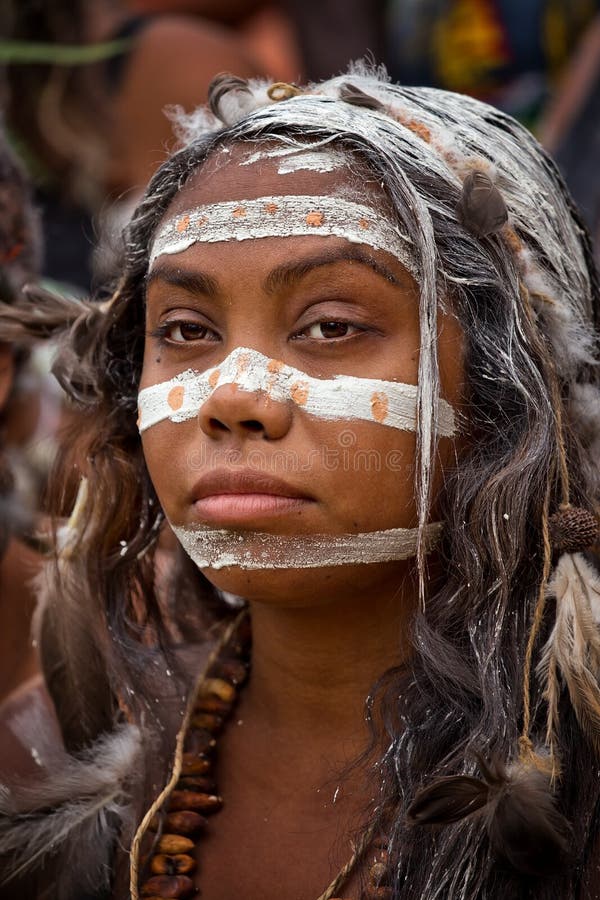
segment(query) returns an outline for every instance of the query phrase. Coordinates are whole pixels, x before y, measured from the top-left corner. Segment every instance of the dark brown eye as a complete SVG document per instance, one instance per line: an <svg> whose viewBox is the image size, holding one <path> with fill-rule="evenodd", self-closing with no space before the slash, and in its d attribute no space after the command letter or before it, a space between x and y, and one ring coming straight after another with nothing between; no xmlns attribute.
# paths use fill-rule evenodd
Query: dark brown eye
<svg viewBox="0 0 600 900"><path fill-rule="evenodd" d="M166 326L166 337L170 340L179 343L203 339L207 336L208 330L205 326L191 322L177 322Z"/></svg>
<svg viewBox="0 0 600 900"><path fill-rule="evenodd" d="M341 321L321 321L310 326L306 331L307 336L314 339L325 339L346 337L352 330L357 331L358 329L350 323Z"/></svg>

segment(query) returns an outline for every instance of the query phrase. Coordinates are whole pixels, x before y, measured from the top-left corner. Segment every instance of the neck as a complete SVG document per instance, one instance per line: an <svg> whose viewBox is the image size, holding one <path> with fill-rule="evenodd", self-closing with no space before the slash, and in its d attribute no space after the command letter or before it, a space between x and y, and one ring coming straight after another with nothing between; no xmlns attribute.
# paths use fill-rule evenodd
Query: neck
<svg viewBox="0 0 600 900"><path fill-rule="evenodd" d="M375 595L336 599L327 603L300 608L288 608L255 602L251 604L253 638L252 671L246 702L247 711L259 719L272 734L288 735L291 740L310 734L312 742L339 747L345 740L355 753L364 750L370 737L365 719L365 702L378 678L389 668L403 663L410 654L408 638L409 621L415 602L415 593L408 579L404 579L404 588L382 591Z"/></svg>

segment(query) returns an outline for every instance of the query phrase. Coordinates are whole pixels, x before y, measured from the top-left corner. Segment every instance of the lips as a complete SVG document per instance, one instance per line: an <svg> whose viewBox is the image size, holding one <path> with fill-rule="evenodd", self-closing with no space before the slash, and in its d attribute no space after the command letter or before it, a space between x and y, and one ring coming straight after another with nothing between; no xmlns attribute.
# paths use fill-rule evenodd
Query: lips
<svg viewBox="0 0 600 900"><path fill-rule="evenodd" d="M264 527L271 518L297 512L314 500L308 494L279 479L271 477L262 473L247 471L216 470L207 474L196 485L193 490L193 502L196 513L201 521L221 525L247 527Z"/></svg>
<svg viewBox="0 0 600 900"><path fill-rule="evenodd" d="M193 500L197 501L213 495L238 494L258 494L301 499L313 499L305 492L297 489L282 480L258 472L248 471L233 471L229 469L213 470L198 481L193 489Z"/></svg>

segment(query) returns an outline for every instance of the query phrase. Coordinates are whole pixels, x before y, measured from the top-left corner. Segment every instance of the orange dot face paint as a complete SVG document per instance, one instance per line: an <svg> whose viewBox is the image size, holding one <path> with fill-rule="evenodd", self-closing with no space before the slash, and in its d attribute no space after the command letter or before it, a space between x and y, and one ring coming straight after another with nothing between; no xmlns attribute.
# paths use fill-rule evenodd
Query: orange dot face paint
<svg viewBox="0 0 600 900"><path fill-rule="evenodd" d="M323 213L316 211L314 211L307 214L305 220L307 225L314 227L323 225L324 219Z"/></svg>
<svg viewBox="0 0 600 900"><path fill-rule="evenodd" d="M167 403L171 410L176 411L182 407L185 394L185 387L177 385L171 388L167 396Z"/></svg>
<svg viewBox="0 0 600 900"><path fill-rule="evenodd" d="M371 408L374 420L378 422L383 423L387 417L389 404L387 394L380 392L375 392L371 398Z"/></svg>
<svg viewBox="0 0 600 900"><path fill-rule="evenodd" d="M307 385L296 381L291 387L290 391L291 399L299 406L304 406L306 403L308 398L309 390Z"/></svg>

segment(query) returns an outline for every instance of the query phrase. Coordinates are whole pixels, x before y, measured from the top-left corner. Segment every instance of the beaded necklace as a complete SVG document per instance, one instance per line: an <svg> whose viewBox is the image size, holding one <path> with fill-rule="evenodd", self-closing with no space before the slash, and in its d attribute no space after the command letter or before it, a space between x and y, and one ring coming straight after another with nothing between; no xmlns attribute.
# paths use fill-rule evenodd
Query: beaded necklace
<svg viewBox="0 0 600 900"><path fill-rule="evenodd" d="M231 714L237 700L238 691L247 678L250 661L251 632L248 615L245 609L225 630L209 659L191 694L177 739L172 774L167 784L145 815L132 842L130 858L130 900L165 900L169 898L191 898L198 894L192 876L196 868L194 852L211 815L219 811L223 802L217 791L212 775L216 737ZM391 900L386 842L375 840L375 828L367 829L349 860L318 900L343 900L336 895L369 850L373 853L366 887L362 896L366 900ZM153 835L151 848L145 856L141 856L141 844L147 832Z"/></svg>

